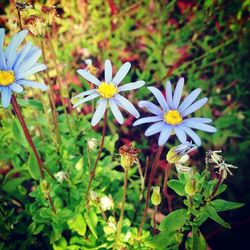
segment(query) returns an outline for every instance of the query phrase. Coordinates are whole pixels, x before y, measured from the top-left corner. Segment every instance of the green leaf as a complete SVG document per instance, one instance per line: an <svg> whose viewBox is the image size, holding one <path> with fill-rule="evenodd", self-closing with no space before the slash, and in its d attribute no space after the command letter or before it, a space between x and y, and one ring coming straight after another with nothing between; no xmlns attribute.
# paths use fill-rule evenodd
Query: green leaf
<svg viewBox="0 0 250 250"><path fill-rule="evenodd" d="M213 207L209 205L208 205L206 206L205 207L206 211L208 215L211 219L215 221L219 224L226 228L231 228L231 226L220 217L217 213L214 207Z"/></svg>
<svg viewBox="0 0 250 250"><path fill-rule="evenodd" d="M147 246L151 248L159 250L163 250L170 245L172 245L176 239L176 232L171 232L173 233L166 234L166 232L162 232L157 235L153 237L146 241Z"/></svg>
<svg viewBox="0 0 250 250"><path fill-rule="evenodd" d="M198 228L194 226L192 228L192 244L191 249L194 250L205 250L207 249L207 245L205 239Z"/></svg>
<svg viewBox="0 0 250 250"><path fill-rule="evenodd" d="M163 231L168 233L173 232L180 229L184 224L185 222L188 218L187 209L178 209L180 210L176 210L171 213L164 218L159 227L160 231Z"/></svg>
<svg viewBox="0 0 250 250"><path fill-rule="evenodd" d="M43 218L51 218L52 214L51 209L49 208L41 208L39 212L39 216Z"/></svg>
<svg viewBox="0 0 250 250"><path fill-rule="evenodd" d="M64 219L68 219L72 214L72 211L69 209L65 208L61 210L57 213L57 216Z"/></svg>
<svg viewBox="0 0 250 250"><path fill-rule="evenodd" d="M27 148L29 146L26 138L24 134L21 126L17 118L14 118L12 121L12 130L13 134L16 139L16 141L20 142L23 146Z"/></svg>
<svg viewBox="0 0 250 250"><path fill-rule="evenodd" d="M218 199L211 201L210 205L211 204L215 209L217 213L218 212L230 210L236 209L241 207L245 205L243 203L233 202L228 201L220 199Z"/></svg>
<svg viewBox="0 0 250 250"><path fill-rule="evenodd" d="M177 180L171 179L173 180L169 180L168 183L168 187L169 187L175 191L179 196L186 196L186 193L184 187L185 189L185 185L179 181Z"/></svg>
<svg viewBox="0 0 250 250"><path fill-rule="evenodd" d="M96 230L96 226L98 222L98 218L94 211L93 210L89 210L89 211L85 213L85 220L89 228L93 234L96 239L98 238Z"/></svg>
<svg viewBox="0 0 250 250"><path fill-rule="evenodd" d="M79 214L73 219L68 221L69 228L74 231L76 231L79 235L84 236L86 232L86 223L82 215L80 214Z"/></svg>
<svg viewBox="0 0 250 250"><path fill-rule="evenodd" d="M28 162L28 170L32 178L36 180L39 180L40 176L39 166L37 162L36 158L33 152L31 150L30 155Z"/></svg>

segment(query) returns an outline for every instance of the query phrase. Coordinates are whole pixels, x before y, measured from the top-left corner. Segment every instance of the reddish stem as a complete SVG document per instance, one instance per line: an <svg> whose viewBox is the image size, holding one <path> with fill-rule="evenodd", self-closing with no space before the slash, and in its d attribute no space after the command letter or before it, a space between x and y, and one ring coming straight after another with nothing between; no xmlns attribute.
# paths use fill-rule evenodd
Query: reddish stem
<svg viewBox="0 0 250 250"><path fill-rule="evenodd" d="M171 169L171 164L167 164L165 171L164 181L163 186L163 193L167 200L169 213L172 212L172 196L168 194L167 184Z"/></svg>
<svg viewBox="0 0 250 250"><path fill-rule="evenodd" d="M145 205L143 216L141 221L138 233L138 237L140 237L142 232L142 231L145 221L147 214L147 212L149 204L151 189L152 184L155 172L161 155L163 148L163 146L162 146L160 147L159 147L153 162L151 171L150 175L147 189L147 193Z"/></svg>

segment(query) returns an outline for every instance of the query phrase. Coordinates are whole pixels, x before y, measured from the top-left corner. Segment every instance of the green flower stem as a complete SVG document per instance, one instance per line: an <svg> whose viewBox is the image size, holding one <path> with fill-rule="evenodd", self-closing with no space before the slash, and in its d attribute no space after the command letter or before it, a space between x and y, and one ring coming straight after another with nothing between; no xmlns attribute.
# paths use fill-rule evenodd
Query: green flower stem
<svg viewBox="0 0 250 250"><path fill-rule="evenodd" d="M32 139L25 122L22 114L18 103L17 102L15 95L13 93L11 100L12 105L15 113L21 125L26 138L36 158L39 168L40 175L43 180L44 178L44 166L42 161L37 151ZM55 214L56 212L56 211L50 195L51 194L48 194L48 199Z"/></svg>
<svg viewBox="0 0 250 250"><path fill-rule="evenodd" d="M156 217L158 210L158 205L156 205L154 209L154 229L153 230L155 236L157 234L156 225Z"/></svg>
<svg viewBox="0 0 250 250"><path fill-rule="evenodd" d="M106 132L107 122L107 108L104 114L104 119L102 132L102 136L101 143L97 157L92 171L91 172L86 194L86 203L88 209L89 207L89 195L92 182L95 176L96 168L101 156L102 151L103 149L105 136Z"/></svg>
<svg viewBox="0 0 250 250"><path fill-rule="evenodd" d="M122 204L121 208L120 215L118 223L116 236L114 245L113 246L113 250L115 250L118 243L121 232L123 219L124 215L124 211L126 200L126 194L128 182L128 168L125 168L124 171L125 171L124 180L123 193Z"/></svg>
<svg viewBox="0 0 250 250"><path fill-rule="evenodd" d="M52 113L52 115L54 126L56 136L57 140L57 142L58 146L61 142L60 134L59 132L58 119L56 109L54 94L53 86L50 80L50 78L49 74L48 69L46 69L47 81L49 88L49 100ZM43 60L45 65L47 65L47 63L44 46L43 40L41 40L41 45Z"/></svg>
<svg viewBox="0 0 250 250"><path fill-rule="evenodd" d="M53 58L54 65L56 72L57 77L57 81L59 85L59 92L62 103L63 109L66 116L66 120L68 127L70 131L71 134L72 132L72 128L69 119L69 115L66 108L64 101L63 94L62 90L63 90L61 79L58 66L55 50L53 45L51 35L49 31L47 32L48 36L48 39L52 54Z"/></svg>
<svg viewBox="0 0 250 250"><path fill-rule="evenodd" d="M163 193L167 200L168 208L169 213L172 212L172 198L168 193L167 184L171 169L172 164L168 163L166 168L165 171L164 179L163 188Z"/></svg>
<svg viewBox="0 0 250 250"><path fill-rule="evenodd" d="M153 162L151 171L148 184L147 191L146 201L144 211L140 225L138 233L138 238L140 238L143 228L147 214L148 206L149 206L150 194L152 184L155 172L161 155L163 148L163 146L159 147Z"/></svg>

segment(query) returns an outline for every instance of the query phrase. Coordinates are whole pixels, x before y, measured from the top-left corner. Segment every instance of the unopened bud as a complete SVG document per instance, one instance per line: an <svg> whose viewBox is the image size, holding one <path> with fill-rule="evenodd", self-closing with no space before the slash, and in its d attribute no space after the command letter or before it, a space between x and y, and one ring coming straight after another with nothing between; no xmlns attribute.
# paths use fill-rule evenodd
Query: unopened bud
<svg viewBox="0 0 250 250"><path fill-rule="evenodd" d="M46 180L42 180L40 184L40 189L41 187L42 192L46 194L49 193L50 189L50 185Z"/></svg>
<svg viewBox="0 0 250 250"><path fill-rule="evenodd" d="M157 206L161 203L161 199L160 188L159 186L155 186L154 188L153 186L153 192L151 196L151 201L153 205Z"/></svg>
<svg viewBox="0 0 250 250"><path fill-rule="evenodd" d="M196 181L194 179L190 179L186 184L185 187L185 191L188 195L193 196L196 192Z"/></svg>

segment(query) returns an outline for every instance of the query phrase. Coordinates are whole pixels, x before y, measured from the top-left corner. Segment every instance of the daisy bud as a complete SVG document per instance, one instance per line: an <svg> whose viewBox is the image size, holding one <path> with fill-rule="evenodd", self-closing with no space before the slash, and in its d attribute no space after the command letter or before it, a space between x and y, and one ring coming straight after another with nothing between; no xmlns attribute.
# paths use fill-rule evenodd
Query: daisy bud
<svg viewBox="0 0 250 250"><path fill-rule="evenodd" d="M36 36L40 36L43 37L45 35L46 31L46 24L44 18L40 16L35 15L31 15L23 21L28 30Z"/></svg>
<svg viewBox="0 0 250 250"><path fill-rule="evenodd" d="M140 153L140 150L137 149L132 147L131 145L124 145L119 149L119 153L121 157L121 165L124 169L132 167L134 163L138 160L138 153Z"/></svg>
<svg viewBox="0 0 250 250"><path fill-rule="evenodd" d="M42 180L41 184L40 182L40 187L43 193L48 194L50 192L50 188L51 188L49 183L45 180Z"/></svg>
<svg viewBox="0 0 250 250"><path fill-rule="evenodd" d="M185 186L185 191L188 195L193 196L196 192L196 181L194 179L190 179Z"/></svg>
<svg viewBox="0 0 250 250"><path fill-rule="evenodd" d="M160 187L159 186L155 186L154 188L153 186L153 192L151 197L151 201L154 206L158 206L161 202L161 201Z"/></svg>

